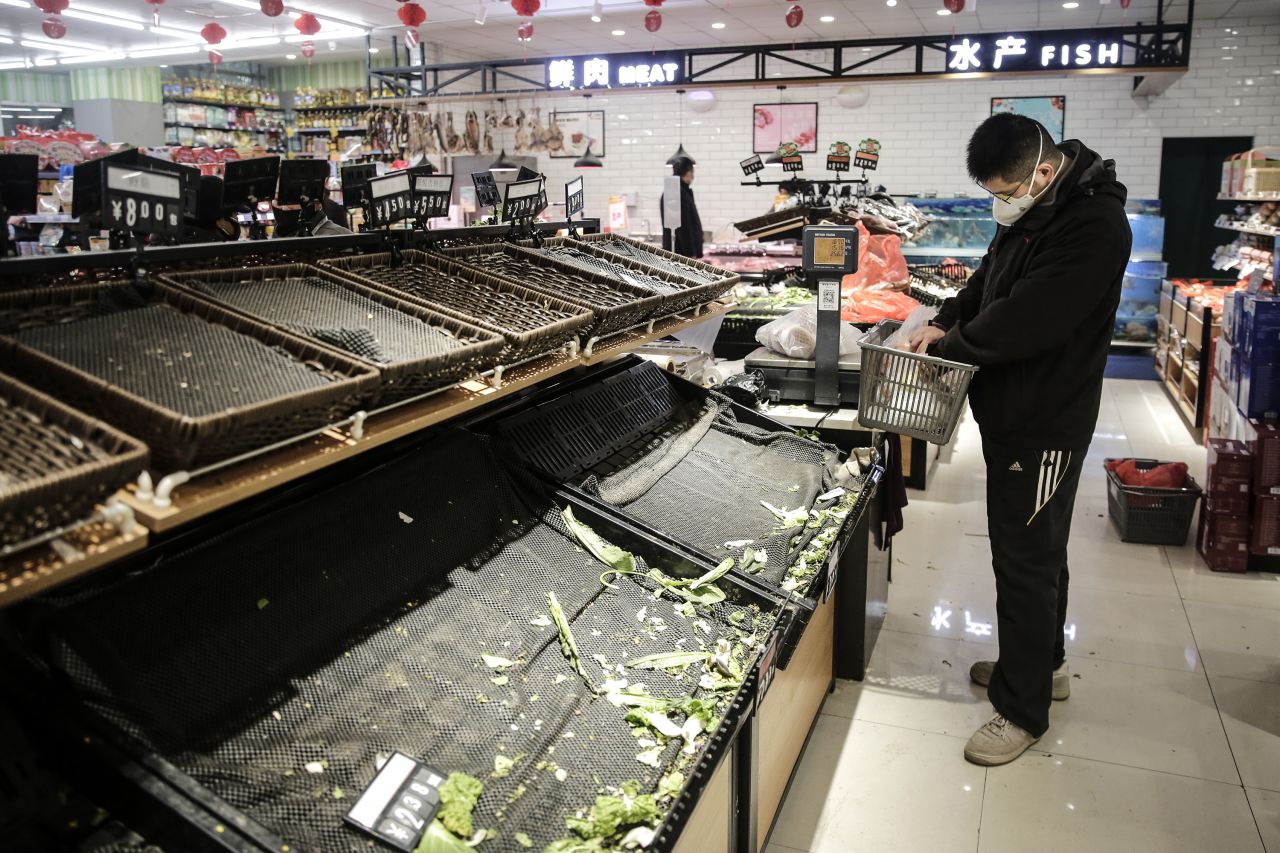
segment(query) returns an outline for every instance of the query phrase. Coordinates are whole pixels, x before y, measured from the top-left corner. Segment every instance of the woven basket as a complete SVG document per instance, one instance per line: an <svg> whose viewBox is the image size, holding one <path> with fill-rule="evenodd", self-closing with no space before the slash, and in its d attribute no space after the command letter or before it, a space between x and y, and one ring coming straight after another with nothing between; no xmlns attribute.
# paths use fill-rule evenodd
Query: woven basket
<svg viewBox="0 0 1280 853"><path fill-rule="evenodd" d="M654 247L638 241L612 234L599 234L578 239L568 238L556 238L546 241L545 246L567 246L618 265L662 280L670 286L678 286L679 292L669 295L664 307L673 312L712 302L733 288L741 279L737 274Z"/></svg>
<svg viewBox="0 0 1280 853"><path fill-rule="evenodd" d="M401 254L401 263L396 266L390 252L329 259L319 263L321 268L375 289L380 289L504 336L505 346L498 357L499 363L506 364L522 361L562 347L578 334L586 333L594 321L592 313L581 306L545 295L446 258L409 249Z"/></svg>
<svg viewBox="0 0 1280 853"><path fill-rule="evenodd" d="M375 394L380 379L376 371L348 356L242 316L160 281L146 286L118 282L82 285L0 294L0 367L40 385L77 408L99 417L144 441L151 448L154 465L171 470L197 467L272 444L333 422L355 411ZM201 342L220 349L212 359L249 353L259 362L253 365L254 380L283 387L290 381L312 387L282 390L212 412L185 414L172 405L153 398L174 394L173 374L164 370ZM142 348L135 351L99 329L103 315L125 320L130 308L163 313L170 327L200 332L172 341L170 365ZM107 379L15 338L33 332L93 351L97 349L145 364L152 357L157 367L116 368L122 374ZM212 369L199 377L216 390L226 379ZM147 394L125 389L146 384Z"/></svg>
<svg viewBox="0 0 1280 853"><path fill-rule="evenodd" d="M303 337L318 345L335 348L379 371L382 383L377 402L384 404L416 396L466 378L493 366L504 344L500 336L458 317L407 301L379 288L372 288L331 271L305 264L290 264L236 269L211 269L162 275L161 280L185 289L228 310ZM270 318L254 309L236 304L233 297L216 292L215 285L251 282L266 290L276 287L281 291L280 308L289 308L297 302L295 295L283 292L287 282L301 280L331 284L358 298L344 304L332 299L334 313L354 329L364 330L374 310L384 311L384 317L402 318L401 323L422 334L406 333L421 340L413 356L377 361L354 349L316 336L280 321L280 314ZM428 339L414 319L454 339L448 349L438 351L439 336ZM300 317L302 312L294 308L291 316ZM361 304L373 303L367 310Z"/></svg>
<svg viewBox="0 0 1280 853"><path fill-rule="evenodd" d="M442 254L480 271L569 303L590 309L597 320L590 333L598 338L619 332L670 312L665 309L665 298L644 288L622 282L607 276L589 272L544 256L527 248L506 243L491 243L481 245L440 249Z"/></svg>
<svg viewBox="0 0 1280 853"><path fill-rule="evenodd" d="M0 374L0 545L10 546L88 517L94 507L136 477L146 466L149 451L142 443L100 421L95 420L10 377Z"/></svg>

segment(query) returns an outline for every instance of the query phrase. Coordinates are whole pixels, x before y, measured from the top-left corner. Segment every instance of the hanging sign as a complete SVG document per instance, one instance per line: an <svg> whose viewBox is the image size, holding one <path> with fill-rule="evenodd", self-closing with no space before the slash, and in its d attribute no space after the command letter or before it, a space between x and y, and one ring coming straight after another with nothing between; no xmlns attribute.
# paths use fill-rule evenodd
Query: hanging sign
<svg viewBox="0 0 1280 853"><path fill-rule="evenodd" d="M411 174L412 185L411 192L413 213L417 218L426 219L448 216L453 184L453 176L436 174Z"/></svg>
<svg viewBox="0 0 1280 853"><path fill-rule="evenodd" d="M669 175L664 179L662 202L662 220L664 229L674 231L681 227L682 221L682 192L683 180L681 176Z"/></svg>
<svg viewBox="0 0 1280 853"><path fill-rule="evenodd" d="M836 141L830 145L827 157L827 170L835 172L848 172L850 167L852 147L846 142Z"/></svg>
<svg viewBox="0 0 1280 853"><path fill-rule="evenodd" d="M548 59L545 64L547 89L634 88L685 82L685 54L681 52L616 54L555 58Z"/></svg>
<svg viewBox="0 0 1280 853"><path fill-rule="evenodd" d="M854 164L857 168L874 170L877 168L881 146L878 140L868 138L860 142L854 158Z"/></svg>
<svg viewBox="0 0 1280 853"><path fill-rule="evenodd" d="M952 36L947 45L947 73L992 72L996 73L1121 67L1124 48L1123 34L1120 30L1076 30Z"/></svg>
<svg viewBox="0 0 1280 853"><path fill-rule="evenodd" d="M344 820L380 841L406 853L415 849L440 807L439 787L446 781L444 774L397 751L385 763L346 816Z"/></svg>
<svg viewBox="0 0 1280 853"><path fill-rule="evenodd" d="M105 170L103 200L103 223L108 229L171 236L180 235L184 214L182 203L181 181L178 175L133 167L109 166Z"/></svg>
<svg viewBox="0 0 1280 853"><path fill-rule="evenodd" d="M384 176L370 179L369 184L370 203L369 208L370 223L375 227L385 227L395 222L412 216L412 194L409 174L403 170Z"/></svg>
<svg viewBox="0 0 1280 853"><path fill-rule="evenodd" d="M740 166L745 176L749 176L760 172L764 169L764 165L759 155L754 155L744 160L740 161Z"/></svg>
<svg viewBox="0 0 1280 853"><path fill-rule="evenodd" d="M534 217L540 210L539 204L545 205L542 178L538 177L530 180L507 183L505 197L502 207L502 221L508 221Z"/></svg>
<svg viewBox="0 0 1280 853"><path fill-rule="evenodd" d="M491 172L487 171L472 173L472 180L475 188L476 204L483 207L495 207L501 203L501 197L495 179Z"/></svg>
<svg viewBox="0 0 1280 853"><path fill-rule="evenodd" d="M803 158L799 151L799 146L793 142L784 142L777 148L777 153L780 158L783 171L793 173L802 171L803 167Z"/></svg>
<svg viewBox="0 0 1280 853"><path fill-rule="evenodd" d="M575 215L582 212L584 208L584 183L583 178L579 177L567 183L565 187L566 201L566 219L570 219Z"/></svg>

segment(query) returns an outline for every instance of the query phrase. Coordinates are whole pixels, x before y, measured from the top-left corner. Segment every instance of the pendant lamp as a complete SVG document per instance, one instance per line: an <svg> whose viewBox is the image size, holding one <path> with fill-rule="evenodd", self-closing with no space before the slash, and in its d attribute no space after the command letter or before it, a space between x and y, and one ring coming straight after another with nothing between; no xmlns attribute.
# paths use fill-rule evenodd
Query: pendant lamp
<svg viewBox="0 0 1280 853"><path fill-rule="evenodd" d="M592 153L589 141L587 147L583 155L576 160L573 165L578 169L596 169L603 168L603 163L601 159Z"/></svg>
<svg viewBox="0 0 1280 853"><path fill-rule="evenodd" d="M501 150L496 160L491 163L488 168L490 172L511 172L516 171L520 168L509 160L504 146Z"/></svg>
<svg viewBox="0 0 1280 853"><path fill-rule="evenodd" d="M683 147L682 141L679 141L677 151L666 161L666 165L673 166L681 159L688 160L691 164L696 165L696 161L687 153ZM678 88L677 93L680 99L679 104L678 138L682 140L683 124L683 110L685 90Z"/></svg>

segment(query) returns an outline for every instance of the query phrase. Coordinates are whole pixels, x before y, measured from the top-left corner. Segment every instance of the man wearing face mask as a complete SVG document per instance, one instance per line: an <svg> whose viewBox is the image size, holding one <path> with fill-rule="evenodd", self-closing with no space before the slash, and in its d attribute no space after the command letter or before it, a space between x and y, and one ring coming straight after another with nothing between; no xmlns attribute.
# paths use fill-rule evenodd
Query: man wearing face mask
<svg viewBox="0 0 1280 853"><path fill-rule="evenodd" d="M1113 164L1074 139L1057 146L1040 123L1022 116L1000 113L982 122L967 144L967 167L977 184L993 196L993 215L1000 227L979 267L959 295L944 302L932 324L913 335L911 348L952 360L981 366L970 385L970 405L980 429L987 472L987 516L997 594L999 660L974 663L970 679L985 687L997 714L968 740L964 756L977 764L1000 765L1016 759L1048 730L1050 701L1068 698L1071 678L1065 658L1063 633L1067 602L1067 544L1078 481L1099 412L1104 370L1132 236L1124 210L1127 189L1117 181Z"/></svg>

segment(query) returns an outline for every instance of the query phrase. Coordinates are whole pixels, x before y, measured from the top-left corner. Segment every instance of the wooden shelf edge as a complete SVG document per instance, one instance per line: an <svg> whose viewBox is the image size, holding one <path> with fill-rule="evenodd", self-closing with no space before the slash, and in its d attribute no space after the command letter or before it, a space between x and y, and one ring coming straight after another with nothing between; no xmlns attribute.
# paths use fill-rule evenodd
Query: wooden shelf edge
<svg viewBox="0 0 1280 853"><path fill-rule="evenodd" d="M0 559L0 609L38 593L67 582L141 550L147 545L148 534L145 528L135 523L132 530L122 533L104 523L87 525L54 541L72 547L79 554L70 558L63 556L66 547L44 544Z"/></svg>

